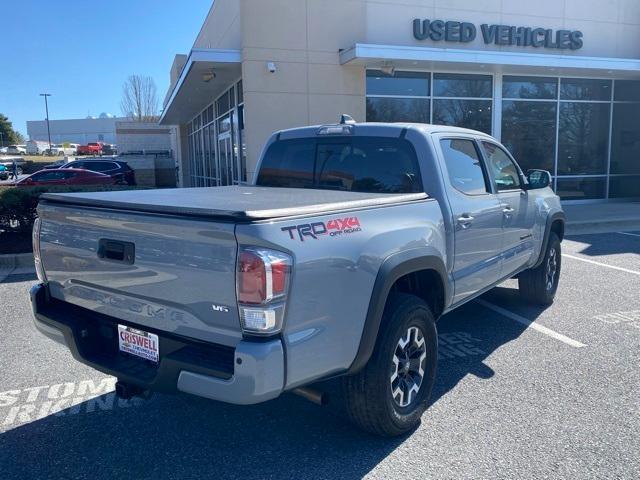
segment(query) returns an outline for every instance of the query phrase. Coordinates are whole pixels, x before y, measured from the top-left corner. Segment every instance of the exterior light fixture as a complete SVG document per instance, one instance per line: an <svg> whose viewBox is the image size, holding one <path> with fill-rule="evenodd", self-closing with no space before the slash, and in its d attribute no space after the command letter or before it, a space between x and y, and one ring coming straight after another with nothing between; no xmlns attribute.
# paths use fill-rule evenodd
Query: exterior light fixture
<svg viewBox="0 0 640 480"><path fill-rule="evenodd" d="M392 76L393 76L395 72L395 68L393 65L389 64L383 64L380 68L381 71L387 75Z"/></svg>
<svg viewBox="0 0 640 480"><path fill-rule="evenodd" d="M277 70L277 68L275 62L267 62L266 65L267 70L271 73L275 73Z"/></svg>
<svg viewBox="0 0 640 480"><path fill-rule="evenodd" d="M204 72L203 71L202 78L203 82L207 83L211 81L212 79L216 78L216 76L215 72L211 69Z"/></svg>

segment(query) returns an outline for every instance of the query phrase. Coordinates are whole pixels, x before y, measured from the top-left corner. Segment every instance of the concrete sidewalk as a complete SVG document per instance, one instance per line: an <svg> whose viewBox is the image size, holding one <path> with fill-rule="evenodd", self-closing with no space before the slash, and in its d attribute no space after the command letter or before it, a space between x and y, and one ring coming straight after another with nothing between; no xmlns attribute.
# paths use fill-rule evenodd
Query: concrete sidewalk
<svg viewBox="0 0 640 480"><path fill-rule="evenodd" d="M10 254L0 255L0 283L9 275L23 275L35 273L34 258L32 253L25 253L21 254Z"/></svg>
<svg viewBox="0 0 640 480"><path fill-rule="evenodd" d="M638 202L606 202L589 204L563 205L567 220L566 229L567 234L603 233L607 232L624 230L629 231L640 230L640 201Z"/></svg>

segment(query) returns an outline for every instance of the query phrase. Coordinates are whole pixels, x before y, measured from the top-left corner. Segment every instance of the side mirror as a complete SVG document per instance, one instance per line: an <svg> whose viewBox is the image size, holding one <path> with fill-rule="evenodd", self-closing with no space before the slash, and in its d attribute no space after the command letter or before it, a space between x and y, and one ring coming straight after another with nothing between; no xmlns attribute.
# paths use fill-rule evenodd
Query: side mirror
<svg viewBox="0 0 640 480"><path fill-rule="evenodd" d="M551 183L551 175L548 171L544 170L539 170L536 169L527 171L527 177L528 183L527 190L547 188Z"/></svg>

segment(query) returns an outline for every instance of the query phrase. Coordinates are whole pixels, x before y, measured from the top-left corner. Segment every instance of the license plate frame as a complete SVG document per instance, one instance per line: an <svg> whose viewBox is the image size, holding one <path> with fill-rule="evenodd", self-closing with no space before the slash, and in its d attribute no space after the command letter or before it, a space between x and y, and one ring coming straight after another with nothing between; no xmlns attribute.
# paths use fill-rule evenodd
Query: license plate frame
<svg viewBox="0 0 640 480"><path fill-rule="evenodd" d="M159 338L156 334L126 325L118 324L118 341L119 351L151 362L155 364L159 363Z"/></svg>

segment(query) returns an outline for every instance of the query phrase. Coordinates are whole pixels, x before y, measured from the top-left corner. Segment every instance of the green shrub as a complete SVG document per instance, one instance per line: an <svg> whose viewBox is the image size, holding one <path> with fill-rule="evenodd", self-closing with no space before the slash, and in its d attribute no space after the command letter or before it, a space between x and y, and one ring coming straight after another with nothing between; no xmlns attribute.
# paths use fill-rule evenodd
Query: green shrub
<svg viewBox="0 0 640 480"><path fill-rule="evenodd" d="M37 214L36 210L41 194L48 192L54 192L58 193L69 192L107 191L122 190L141 189L141 187L108 185L104 186L69 186L47 187L43 186L29 187L0 187L0 231L11 232L30 232Z"/></svg>

